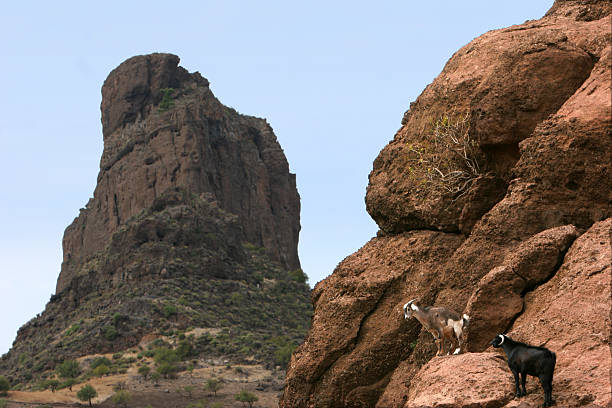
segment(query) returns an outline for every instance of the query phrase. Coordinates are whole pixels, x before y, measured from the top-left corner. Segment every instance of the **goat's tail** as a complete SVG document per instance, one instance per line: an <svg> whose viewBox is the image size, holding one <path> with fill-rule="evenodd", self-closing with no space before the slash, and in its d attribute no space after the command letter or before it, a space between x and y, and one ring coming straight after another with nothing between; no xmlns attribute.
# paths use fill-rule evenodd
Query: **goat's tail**
<svg viewBox="0 0 612 408"><path fill-rule="evenodd" d="M463 328L466 328L468 326L470 318L467 314L463 314L462 318Z"/></svg>

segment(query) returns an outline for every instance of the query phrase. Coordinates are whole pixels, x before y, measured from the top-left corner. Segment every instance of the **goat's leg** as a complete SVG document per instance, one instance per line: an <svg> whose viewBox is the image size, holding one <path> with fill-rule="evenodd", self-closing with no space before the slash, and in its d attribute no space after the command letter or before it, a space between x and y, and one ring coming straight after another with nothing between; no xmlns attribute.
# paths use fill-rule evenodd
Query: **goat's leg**
<svg viewBox="0 0 612 408"><path fill-rule="evenodd" d="M544 391L544 403L543 407L547 407L552 405L556 402L552 399L552 379L549 375L543 374L542 373L539 377L540 382Z"/></svg>
<svg viewBox="0 0 612 408"><path fill-rule="evenodd" d="M455 354L457 354L459 345L458 340L456 339L454 331L451 331L450 338L451 343L451 347L449 351L449 355L452 351Z"/></svg>
<svg viewBox="0 0 612 408"><path fill-rule="evenodd" d="M435 341L435 343L437 347L437 351L436 356L440 356L442 353L442 341L444 341L440 338L436 338Z"/></svg>
<svg viewBox="0 0 612 408"><path fill-rule="evenodd" d="M515 385L515 398L517 398L521 397L521 395L519 383L519 374L518 370L512 369L513 375L514 375Z"/></svg>
<svg viewBox="0 0 612 408"><path fill-rule="evenodd" d="M526 388L525 383L526 385L526 379L527 375L526 372L523 371L521 374L522 378L521 377L522 393L521 397L522 396L526 396L527 392L526 393Z"/></svg>

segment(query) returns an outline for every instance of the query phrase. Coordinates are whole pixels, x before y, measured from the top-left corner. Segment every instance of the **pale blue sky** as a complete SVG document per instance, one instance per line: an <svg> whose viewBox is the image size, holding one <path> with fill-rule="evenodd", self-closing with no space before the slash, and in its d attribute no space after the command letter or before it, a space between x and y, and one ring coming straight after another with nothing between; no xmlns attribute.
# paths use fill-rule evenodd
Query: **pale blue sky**
<svg viewBox="0 0 612 408"><path fill-rule="evenodd" d="M378 151L392 139L410 102L437 76L452 53L485 31L539 18L552 6L552 0L477 1L401 1L386 2L336 1L293 2L289 1L196 1L14 2L3 4L0 20L0 85L0 226L0 355L8 350L20 326L41 311L54 290L62 259L61 242L63 232L94 192L102 146L100 115L100 88L108 73L128 57L155 52L170 52L180 56L183 68L199 72L211 82L211 88L220 101L242 113L266 118L274 129L296 177L302 204L299 254L312 285L330 274L338 263L373 237L378 229L365 210L364 198L368 175Z"/></svg>

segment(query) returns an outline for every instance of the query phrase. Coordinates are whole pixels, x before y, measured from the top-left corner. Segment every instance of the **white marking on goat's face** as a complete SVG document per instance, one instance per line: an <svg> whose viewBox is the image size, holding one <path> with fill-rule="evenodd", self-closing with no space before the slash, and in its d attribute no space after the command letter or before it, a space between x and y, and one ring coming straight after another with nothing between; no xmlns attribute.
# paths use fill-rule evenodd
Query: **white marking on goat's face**
<svg viewBox="0 0 612 408"><path fill-rule="evenodd" d="M411 304L410 308L415 311L418 311L419 310L417 306L415 304Z"/></svg>
<svg viewBox="0 0 612 408"><path fill-rule="evenodd" d="M460 353L460 348L457 348L454 352L453 354L456 355Z"/></svg>

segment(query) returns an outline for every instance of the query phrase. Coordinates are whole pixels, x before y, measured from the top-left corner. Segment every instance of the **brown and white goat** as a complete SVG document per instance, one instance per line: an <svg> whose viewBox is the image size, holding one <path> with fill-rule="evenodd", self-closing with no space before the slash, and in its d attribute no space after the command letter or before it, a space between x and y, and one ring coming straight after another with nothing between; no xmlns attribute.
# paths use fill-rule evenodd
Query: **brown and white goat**
<svg viewBox="0 0 612 408"><path fill-rule="evenodd" d="M442 355L446 350L446 340L449 340L452 348L445 353L450 354L451 350L455 350L453 354L459 354L463 345L463 331L467 326L470 317L465 314L460 315L452 310L442 307L419 306L417 301L414 298L403 306L405 319L415 317L434 337L438 350L436 355Z"/></svg>

